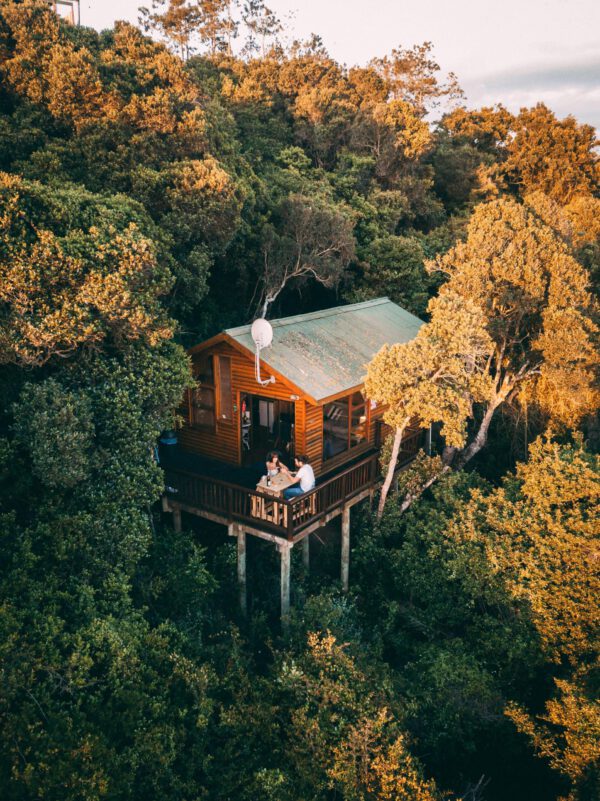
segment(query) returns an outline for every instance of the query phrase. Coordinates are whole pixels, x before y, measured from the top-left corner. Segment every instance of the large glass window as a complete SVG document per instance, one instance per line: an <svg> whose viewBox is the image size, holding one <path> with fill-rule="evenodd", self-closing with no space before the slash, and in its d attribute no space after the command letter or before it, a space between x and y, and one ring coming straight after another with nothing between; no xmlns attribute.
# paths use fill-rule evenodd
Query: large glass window
<svg viewBox="0 0 600 801"><path fill-rule="evenodd" d="M368 420L366 403L360 391L349 396L343 397L328 404L323 407L323 457L325 461L366 442L368 438Z"/></svg>
<svg viewBox="0 0 600 801"><path fill-rule="evenodd" d="M191 424L200 428L212 431L215 427L215 390L213 356L207 356L197 362L196 387L190 391L190 420Z"/></svg>

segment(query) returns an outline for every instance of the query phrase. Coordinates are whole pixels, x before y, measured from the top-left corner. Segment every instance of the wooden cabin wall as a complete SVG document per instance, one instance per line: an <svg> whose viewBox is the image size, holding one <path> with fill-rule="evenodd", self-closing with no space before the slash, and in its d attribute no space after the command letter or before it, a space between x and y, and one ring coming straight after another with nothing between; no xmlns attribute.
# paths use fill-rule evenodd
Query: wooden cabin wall
<svg viewBox="0 0 600 801"><path fill-rule="evenodd" d="M304 400L296 401L296 438L295 445L297 454L305 454L308 458L311 465L316 475L322 472L323 462L322 458L323 444L323 407L311 404Z"/></svg>
<svg viewBox="0 0 600 801"><path fill-rule="evenodd" d="M320 406L316 406L306 403L306 410L305 439L305 452L316 474L322 473L323 465L323 408Z"/></svg>
<svg viewBox="0 0 600 801"><path fill-rule="evenodd" d="M241 453L240 394L260 395L262 397L290 401L294 391L279 379L265 386L258 385L255 378L255 367L253 359L246 356L226 342L222 342L210 348L192 355L192 364L208 355L228 356L231 360L231 382L232 402L234 410L232 421L223 422L217 419L214 432L206 431L186 424L179 432L179 442L183 449L237 465L241 464ZM261 377L264 381L272 375L265 365L261 363ZM304 405L304 399L295 403L297 416L298 408ZM296 419L296 433L299 427Z"/></svg>
<svg viewBox="0 0 600 801"><path fill-rule="evenodd" d="M236 409L237 401L234 390L235 382L236 353L229 346L219 345L204 352L192 355L192 368L194 375L197 375L197 365L200 360L211 355L223 355L231 357L232 378L231 382L234 408L234 413L231 421L223 421L219 420L215 409L215 431L210 431L186 423L178 433L179 444L185 450L211 458L238 465L240 458L240 440L241 436L239 420L239 410Z"/></svg>

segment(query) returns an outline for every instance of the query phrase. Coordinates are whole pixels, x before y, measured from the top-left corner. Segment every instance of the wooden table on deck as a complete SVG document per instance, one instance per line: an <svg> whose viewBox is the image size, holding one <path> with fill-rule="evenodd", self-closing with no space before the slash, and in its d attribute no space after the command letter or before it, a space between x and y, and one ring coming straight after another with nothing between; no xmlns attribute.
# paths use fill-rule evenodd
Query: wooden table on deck
<svg viewBox="0 0 600 801"><path fill-rule="evenodd" d="M266 483L266 476L262 477L260 482L255 486L257 491L268 497L252 496L251 511L252 516L261 519L281 525L286 525L285 514L286 508L284 504L280 502L283 498L283 492L294 483L294 478L281 472L276 475L271 477L269 487Z"/></svg>

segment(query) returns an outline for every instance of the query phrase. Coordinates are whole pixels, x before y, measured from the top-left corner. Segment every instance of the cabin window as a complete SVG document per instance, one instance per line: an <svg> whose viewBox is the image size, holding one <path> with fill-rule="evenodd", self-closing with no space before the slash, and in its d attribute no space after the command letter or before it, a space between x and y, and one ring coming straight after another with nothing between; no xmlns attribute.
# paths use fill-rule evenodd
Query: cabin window
<svg viewBox="0 0 600 801"><path fill-rule="evenodd" d="M196 387L190 391L190 421L192 425L207 431L214 431L215 425L215 388L213 356L205 356L197 362Z"/></svg>
<svg viewBox="0 0 600 801"><path fill-rule="evenodd" d="M366 442L368 438L368 430L367 407L365 399L360 392L356 392L350 398L350 446L351 448Z"/></svg>
<svg viewBox="0 0 600 801"><path fill-rule="evenodd" d="M365 400L359 391L351 395L338 399L323 407L323 434L324 438L323 451L323 459L327 460L366 442L368 438L368 425L367 408Z"/></svg>
<svg viewBox="0 0 600 801"><path fill-rule="evenodd" d="M224 356L218 356L218 381L219 391L218 395L219 401L219 419L225 421L231 422L233 419L233 402L232 391L231 368L231 358Z"/></svg>

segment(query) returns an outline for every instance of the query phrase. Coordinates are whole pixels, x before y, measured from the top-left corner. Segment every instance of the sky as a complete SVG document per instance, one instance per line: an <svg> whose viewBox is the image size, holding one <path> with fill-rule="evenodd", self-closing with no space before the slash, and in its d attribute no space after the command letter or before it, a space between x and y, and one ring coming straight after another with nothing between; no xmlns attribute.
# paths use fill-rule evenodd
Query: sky
<svg viewBox="0 0 600 801"><path fill-rule="evenodd" d="M289 39L306 39L312 32L319 33L332 57L348 65L367 63L372 57L384 55L399 46L407 47L426 41L432 41L436 59L444 72L455 71L466 94L469 108L501 102L512 111L543 101L561 118L571 113L581 122L590 123L600 130L600 0L415 0L268 0L268 4L286 23ZM144 0L81 0L81 23L97 28L110 27L117 18L137 21L137 6L152 3Z"/></svg>

